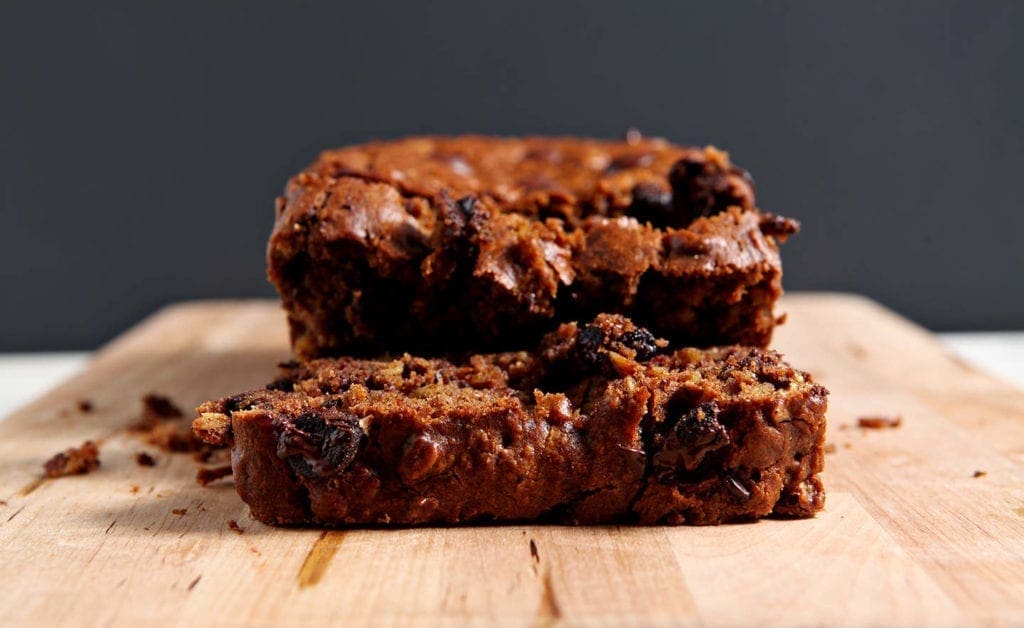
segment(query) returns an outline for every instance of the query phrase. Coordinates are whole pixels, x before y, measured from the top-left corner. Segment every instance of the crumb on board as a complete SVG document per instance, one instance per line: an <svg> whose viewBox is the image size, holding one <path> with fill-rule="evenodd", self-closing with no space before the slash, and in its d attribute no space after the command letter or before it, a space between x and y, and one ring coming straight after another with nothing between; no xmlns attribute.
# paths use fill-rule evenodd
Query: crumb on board
<svg viewBox="0 0 1024 628"><path fill-rule="evenodd" d="M80 412L85 413L90 413L94 408L93 403L88 399L79 399L76 403L77 408Z"/></svg>
<svg viewBox="0 0 1024 628"><path fill-rule="evenodd" d="M860 416L857 420L858 427L866 429L874 429L897 428L902 424L902 416L898 415L889 416L883 415Z"/></svg>
<svg viewBox="0 0 1024 628"><path fill-rule="evenodd" d="M240 527L236 520L232 519L228 519L226 523L227 527L238 534L242 534L244 531L244 529Z"/></svg>
<svg viewBox="0 0 1024 628"><path fill-rule="evenodd" d="M831 454L836 452L838 447L833 443L825 443L823 450L825 454Z"/></svg>
<svg viewBox="0 0 1024 628"><path fill-rule="evenodd" d="M180 408L168 397L154 393L148 393L141 398L141 411L137 421L130 426L131 431L142 432L150 431L167 421L182 418L184 415Z"/></svg>
<svg viewBox="0 0 1024 628"><path fill-rule="evenodd" d="M217 466L219 467L202 468L197 471L196 480L200 485L205 486L219 479L232 475L232 467L229 465Z"/></svg>
<svg viewBox="0 0 1024 628"><path fill-rule="evenodd" d="M138 494L141 490L140 486L136 484L132 484L130 487L130 492L133 494Z"/></svg>
<svg viewBox="0 0 1024 628"><path fill-rule="evenodd" d="M175 508L171 511L173 515L182 516L187 513L187 508Z"/></svg>
<svg viewBox="0 0 1024 628"><path fill-rule="evenodd" d="M852 444L850 442L846 442L842 444L844 449L848 449L852 448Z"/></svg>
<svg viewBox="0 0 1024 628"><path fill-rule="evenodd" d="M44 463L45 476L49 478L55 478L69 475L84 474L91 472L100 466L99 453L99 447L92 441L86 441L78 448L73 447L56 454Z"/></svg>
<svg viewBox="0 0 1024 628"><path fill-rule="evenodd" d="M139 466L152 467L157 465L156 460L149 453L145 452L139 452L134 455L136 462Z"/></svg>
<svg viewBox="0 0 1024 628"><path fill-rule="evenodd" d="M143 440L149 444L159 448L164 451L174 453L201 452L207 450L209 446L196 437L189 426L180 424L176 421L161 423L153 426L147 430L136 430L142 433Z"/></svg>
<svg viewBox="0 0 1024 628"><path fill-rule="evenodd" d="M148 418L164 420L174 418L180 418L184 414L180 408L167 396L155 393L148 393L142 397L143 412L142 419Z"/></svg>
<svg viewBox="0 0 1024 628"><path fill-rule="evenodd" d="M987 471L983 470L975 470L973 473L973 478L978 478L986 476L988 474Z"/></svg>
<svg viewBox="0 0 1024 628"><path fill-rule="evenodd" d="M193 453L198 461L203 461L209 458L214 447L204 442L193 432L190 421L186 421L184 413L169 397L154 393L143 395L141 402L142 409L138 420L129 427L129 431L134 432L145 442L169 453Z"/></svg>

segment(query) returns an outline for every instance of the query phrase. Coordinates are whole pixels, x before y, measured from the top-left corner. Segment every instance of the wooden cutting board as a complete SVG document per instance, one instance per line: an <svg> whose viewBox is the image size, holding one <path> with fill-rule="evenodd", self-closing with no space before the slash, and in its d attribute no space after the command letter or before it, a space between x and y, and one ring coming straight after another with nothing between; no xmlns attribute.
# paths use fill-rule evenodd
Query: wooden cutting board
<svg viewBox="0 0 1024 628"><path fill-rule="evenodd" d="M976 371L949 355L928 333L865 299L837 294L803 294L785 298L790 322L778 331L776 345L797 366L813 373L832 390L828 437L836 451L827 456L828 509L815 519L698 528L513 526L331 531L269 528L252 520L227 480L204 488L195 483L196 463L188 456L156 452L125 432L145 392L161 391L188 409L204 400L264 384L288 353L283 316L274 302L192 302L164 309L102 350L86 371L0 423L0 594L0 625L136 625L142 622L179 625L373 623L575 624L597 622L640 624L1024 624L1024 392ZM102 439L101 468L89 475L39 481L42 463L52 454L88 439ZM901 427L870 431L855 426L859 415L902 415ZM139 467L133 455L142 450L155 454L157 467ZM95 406L89 414L75 408L83 398Z"/></svg>

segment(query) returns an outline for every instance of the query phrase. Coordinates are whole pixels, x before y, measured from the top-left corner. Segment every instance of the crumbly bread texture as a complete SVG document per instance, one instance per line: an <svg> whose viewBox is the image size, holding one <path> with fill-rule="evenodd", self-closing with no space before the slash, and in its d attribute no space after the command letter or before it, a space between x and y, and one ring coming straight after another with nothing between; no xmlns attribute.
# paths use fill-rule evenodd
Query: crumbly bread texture
<svg viewBox="0 0 1024 628"><path fill-rule="evenodd" d="M564 138L424 137L362 145L324 152L308 169L291 180L277 206L277 218L268 248L268 276L277 288L287 312L295 351L301 359L333 355L376 355L383 351L431 355L516 349L531 346L560 322L589 319L600 312L623 313L679 345L707 346L725 344L768 346L774 324L773 306L781 292L781 268L777 245L799 228L794 221L756 210L752 179L715 148L686 148L634 135L622 142Z"/></svg>
<svg viewBox="0 0 1024 628"><path fill-rule="evenodd" d="M100 467L99 447L92 441L86 441L79 447L73 447L56 454L46 461L43 466L45 478L54 478L71 475L87 474Z"/></svg>
<svg viewBox="0 0 1024 628"><path fill-rule="evenodd" d="M806 374L789 367L777 353L754 348L672 349L648 331L617 315L600 315L587 324L567 323L545 337L536 351L474 355L458 362L405 355L392 360L326 359L283 365L283 376L265 388L202 404L193 427L211 445L231 445L235 487L256 518L270 524L393 525L503 521L538 521L568 523L712 524L775 515L807 518L823 507L824 493L817 473L822 469L827 391Z"/></svg>

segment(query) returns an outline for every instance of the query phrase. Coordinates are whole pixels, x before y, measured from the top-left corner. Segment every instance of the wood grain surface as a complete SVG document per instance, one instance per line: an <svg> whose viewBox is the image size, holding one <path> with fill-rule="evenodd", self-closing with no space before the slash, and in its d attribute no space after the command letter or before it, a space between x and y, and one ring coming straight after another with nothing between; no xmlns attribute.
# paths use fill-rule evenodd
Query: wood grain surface
<svg viewBox="0 0 1024 628"><path fill-rule="evenodd" d="M83 373L0 422L0 626L196 625L452 624L497 625L610 624L945 625L1024 624L1024 393L952 359L928 333L864 298L833 294L802 294L784 298L790 321L778 331L775 346L832 390L828 439L836 450L827 456L827 509L816 518L703 528L510 526L331 531L271 528L252 520L227 479L202 488L194 481L197 465L188 455L162 453L124 430L139 413L139 398L150 390L166 394L188 410L205 399L248 389L271 380L277 362L289 357L282 313L274 302L193 302L164 309L102 350ZM40 480L42 464L52 454L88 439L101 440L101 467L89 475ZM900 428L870 430L857 427L858 416L901 415ZM153 453L156 467L137 466L135 453ZM76 403L87 398L95 409L81 413Z"/></svg>

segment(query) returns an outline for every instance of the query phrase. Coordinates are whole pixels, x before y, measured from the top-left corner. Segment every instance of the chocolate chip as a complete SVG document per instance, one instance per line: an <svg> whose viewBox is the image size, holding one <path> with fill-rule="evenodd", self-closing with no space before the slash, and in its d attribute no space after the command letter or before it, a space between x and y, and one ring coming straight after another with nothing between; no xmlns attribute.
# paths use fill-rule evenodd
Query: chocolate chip
<svg viewBox="0 0 1024 628"><path fill-rule="evenodd" d="M338 412L323 415L316 412L307 412L285 425L279 438L277 452L279 457L285 458L295 472L308 477L341 473L348 468L356 456L363 434L357 417Z"/></svg>
<svg viewBox="0 0 1024 628"><path fill-rule="evenodd" d="M313 437L322 438L323 434L326 429L326 424L322 417L313 412L307 412L295 418L293 425L300 430Z"/></svg>
<svg viewBox="0 0 1024 628"><path fill-rule="evenodd" d="M632 191L632 198L634 206L647 206L659 209L666 209L671 206L672 196L671 191L655 184L651 183L642 183L635 185Z"/></svg>
<svg viewBox="0 0 1024 628"><path fill-rule="evenodd" d="M696 218L710 215L717 212L714 190L715 183L713 174L709 171L705 173L707 162L691 157L684 157L674 164L669 174L669 181L673 191L674 209L679 218L673 226L682 226Z"/></svg>
<svg viewBox="0 0 1024 628"><path fill-rule="evenodd" d="M341 396L337 395L331 395L320 404L324 408L338 408L344 406L344 400Z"/></svg>
<svg viewBox="0 0 1024 628"><path fill-rule="evenodd" d="M669 226L681 227L685 226L697 218L716 214L732 206L747 208L753 207L753 198L752 185L748 173L739 168L727 164L724 168L716 162L691 155L682 158L673 165L668 178L672 189L673 203L673 215Z"/></svg>
<svg viewBox="0 0 1024 628"><path fill-rule="evenodd" d="M605 337L604 331L595 326L587 325L579 333L577 339L577 350L581 361L587 366L598 369L603 368L605 363L605 357L602 353Z"/></svg>
<svg viewBox="0 0 1024 628"><path fill-rule="evenodd" d="M715 402L707 402L689 410L679 416L655 442L655 452L652 461L655 466L673 476L680 466L686 471L695 471L706 455L729 444L730 439L725 429L718 420L719 408ZM668 404L669 413L680 402L678 396Z"/></svg>
<svg viewBox="0 0 1024 628"><path fill-rule="evenodd" d="M465 216L468 217L472 214L477 202L476 198L472 196L466 196L456 201L456 204Z"/></svg>
<svg viewBox="0 0 1024 628"><path fill-rule="evenodd" d="M679 171L686 176L691 177L699 176L705 172L707 165L707 161L695 159L691 157L684 157L677 162L673 167L673 171Z"/></svg>
<svg viewBox="0 0 1024 628"><path fill-rule="evenodd" d="M443 453L443 448L440 443L429 435L424 434L411 437L404 443L402 456L398 466L398 471L406 483L413 483L435 474Z"/></svg>
<svg viewBox="0 0 1024 628"><path fill-rule="evenodd" d="M744 502L751 500L751 492L743 483L732 475L727 474L722 476L722 481L732 496L738 500Z"/></svg>
<svg viewBox="0 0 1024 628"><path fill-rule="evenodd" d="M627 211L628 215L635 217L641 223L648 222L656 226L663 226L669 219L672 212L672 191L652 183L639 183L632 189L632 203Z"/></svg>
<svg viewBox="0 0 1024 628"><path fill-rule="evenodd" d="M640 328L627 332L620 337L620 341L626 346L632 349L636 352L636 360L641 361L645 361L650 359L656 355L658 348L655 337L650 331L645 328Z"/></svg>

